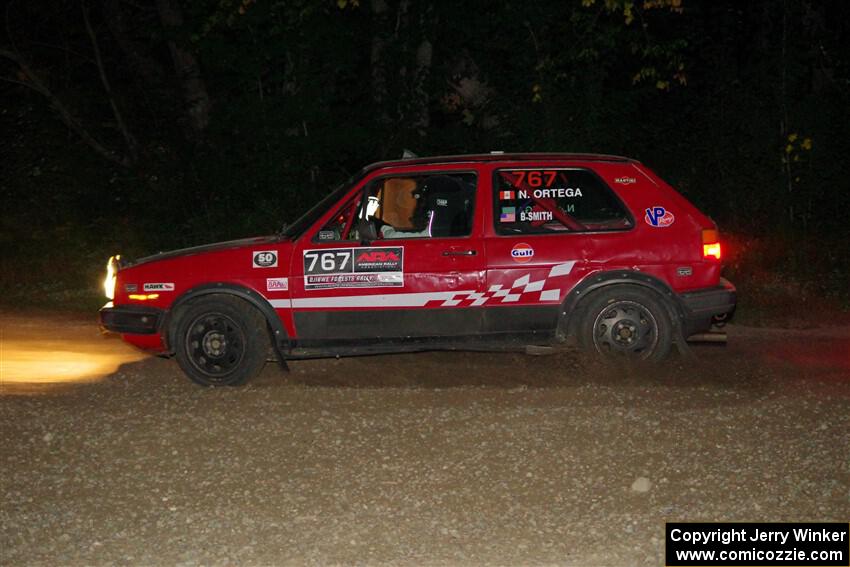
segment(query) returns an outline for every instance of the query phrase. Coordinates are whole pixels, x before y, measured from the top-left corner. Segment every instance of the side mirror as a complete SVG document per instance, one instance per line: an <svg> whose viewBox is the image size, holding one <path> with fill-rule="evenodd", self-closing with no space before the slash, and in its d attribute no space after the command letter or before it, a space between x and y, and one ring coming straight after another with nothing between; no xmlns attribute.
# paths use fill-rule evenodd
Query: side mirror
<svg viewBox="0 0 850 567"><path fill-rule="evenodd" d="M374 222L373 221L360 218L357 223L357 230L362 244L366 245L377 239L377 230Z"/></svg>

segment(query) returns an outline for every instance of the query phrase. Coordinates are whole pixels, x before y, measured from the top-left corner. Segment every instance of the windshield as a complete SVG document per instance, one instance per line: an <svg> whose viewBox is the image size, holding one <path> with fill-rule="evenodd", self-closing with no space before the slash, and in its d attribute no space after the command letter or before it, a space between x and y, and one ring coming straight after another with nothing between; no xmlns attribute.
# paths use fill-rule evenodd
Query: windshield
<svg viewBox="0 0 850 567"><path fill-rule="evenodd" d="M363 176L364 172L360 171L337 187L310 209L281 232L281 237L289 239L293 239L297 238L315 222L329 207L335 203Z"/></svg>

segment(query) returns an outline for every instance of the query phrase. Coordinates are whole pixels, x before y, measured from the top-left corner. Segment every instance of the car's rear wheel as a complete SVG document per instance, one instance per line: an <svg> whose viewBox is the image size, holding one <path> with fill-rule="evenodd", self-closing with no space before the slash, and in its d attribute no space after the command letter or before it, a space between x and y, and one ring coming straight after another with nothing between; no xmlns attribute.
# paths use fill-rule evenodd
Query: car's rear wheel
<svg viewBox="0 0 850 567"><path fill-rule="evenodd" d="M181 368L194 382L206 386L232 386L241 384L257 375L265 364L269 338L263 316L254 308L238 298L217 295L196 300L180 316L174 337L176 357Z"/></svg>
<svg viewBox="0 0 850 567"><path fill-rule="evenodd" d="M582 306L578 331L578 339L584 349L597 353L607 359L623 359L657 361L666 357L671 348L673 340L673 327L668 311L661 298L651 291L634 286L615 286L597 292L586 300L586 304Z"/></svg>

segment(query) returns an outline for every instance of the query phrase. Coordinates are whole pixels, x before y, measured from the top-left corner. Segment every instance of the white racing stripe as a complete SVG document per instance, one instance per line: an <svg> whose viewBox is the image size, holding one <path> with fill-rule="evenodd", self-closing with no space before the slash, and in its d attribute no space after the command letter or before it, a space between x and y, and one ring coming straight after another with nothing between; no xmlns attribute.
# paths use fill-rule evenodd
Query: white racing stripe
<svg viewBox="0 0 850 567"><path fill-rule="evenodd" d="M435 292L386 294L351 296L304 298L292 299L292 307L297 308L352 307L423 307L430 301L448 301L459 295L465 296L474 292L469 291Z"/></svg>
<svg viewBox="0 0 850 567"><path fill-rule="evenodd" d="M487 292L476 292L472 290L412 293L400 293L327 297L313 297L290 299L273 299L269 301L272 306L279 309L294 308L381 308L406 307L423 307L430 301L442 301L441 306L452 307L460 305L465 301L472 301L466 306L480 306L486 303L496 303L498 299L502 303L515 303L526 293L539 293L538 302L550 303L560 301L561 288L544 289L544 285L549 279L570 274L576 262L570 261L552 267L545 280L531 281L530 274L526 274L515 280L510 288L506 289L500 284L491 285Z"/></svg>

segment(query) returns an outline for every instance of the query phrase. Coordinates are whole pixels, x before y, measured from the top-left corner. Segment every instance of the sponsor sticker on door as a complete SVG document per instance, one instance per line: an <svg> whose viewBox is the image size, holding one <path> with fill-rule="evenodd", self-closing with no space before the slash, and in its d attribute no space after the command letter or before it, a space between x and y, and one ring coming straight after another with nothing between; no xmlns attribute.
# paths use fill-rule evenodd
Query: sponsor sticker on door
<svg viewBox="0 0 850 567"><path fill-rule="evenodd" d="M518 243L511 249L511 256L514 261L520 263L528 263L534 255L534 249L528 243Z"/></svg>
<svg viewBox="0 0 850 567"><path fill-rule="evenodd" d="M344 288L383 287L400 287L404 286L403 269L403 247L366 247L362 248L326 249L305 250L303 255L304 269L304 282L305 290Z"/></svg>
<svg viewBox="0 0 850 567"><path fill-rule="evenodd" d="M278 278L266 278L267 286L267 291L288 291L288 278L284 277L280 277Z"/></svg>

